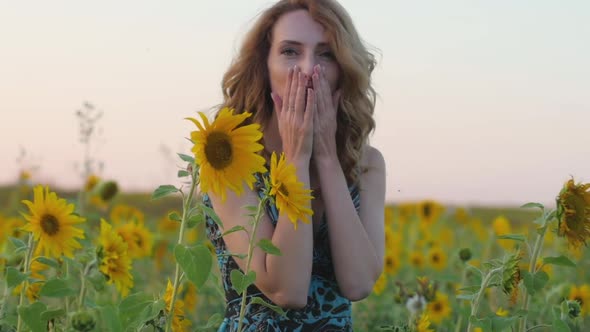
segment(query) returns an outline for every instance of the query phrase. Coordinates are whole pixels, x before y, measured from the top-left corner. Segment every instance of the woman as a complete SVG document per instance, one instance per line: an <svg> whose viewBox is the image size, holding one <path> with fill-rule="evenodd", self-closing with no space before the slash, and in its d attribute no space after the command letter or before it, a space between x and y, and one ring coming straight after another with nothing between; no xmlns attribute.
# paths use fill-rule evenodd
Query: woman
<svg viewBox="0 0 590 332"><path fill-rule="evenodd" d="M252 121L261 124L266 159L273 151L285 153L286 160L296 166L298 179L314 192L310 207L314 211L312 223L302 223L295 229L286 215L278 214L275 206L268 206L255 235L257 239L270 239L282 252L282 256L268 255L259 248L255 249L250 266L256 273L256 282L247 289L248 296L258 296L285 309L287 314L282 316L263 306L251 305L244 322L247 331L352 331L351 302L368 297L383 268L384 232L385 163L381 153L367 144L368 135L374 128L373 116L375 93L370 83L370 76L375 64L374 58L363 45L348 14L337 2L328 0L282 0L264 12L247 35L240 52L223 78L224 107L253 113ZM258 204L258 192L244 188L246 193L238 196L230 192L225 200L214 194L204 197L205 202L213 207L227 230L238 225L250 228L242 206ZM246 259L218 255L227 301L226 316L219 330L232 331L237 328L241 297L232 288L230 276L231 269L245 270ZM218 253L247 253L249 236L243 232L235 232L222 237L215 223L208 219L207 232Z"/></svg>

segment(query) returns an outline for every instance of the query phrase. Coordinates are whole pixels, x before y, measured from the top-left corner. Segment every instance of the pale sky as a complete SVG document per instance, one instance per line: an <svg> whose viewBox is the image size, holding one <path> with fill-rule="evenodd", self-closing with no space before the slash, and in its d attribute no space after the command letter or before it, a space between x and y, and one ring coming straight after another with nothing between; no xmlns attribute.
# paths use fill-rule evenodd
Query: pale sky
<svg viewBox="0 0 590 332"><path fill-rule="evenodd" d="M364 40L381 51L373 79L379 98L375 113L377 127L370 142L383 152L387 165L387 201L396 202L429 198L452 204L520 204L530 201L551 203L564 182L570 177L590 183L590 1L441 1L343 0ZM258 13L274 1L58 1L0 1L0 149L0 184L15 182L19 169L16 159L22 146L28 153L25 165L39 164L33 180L70 188L82 184L74 165L82 160L82 146L78 141L78 123L74 113L87 100L105 113L100 123L103 135L93 150L95 158L104 162L103 177L118 180L122 190L152 190L161 184L176 183L176 164L162 150L189 153L190 145L185 138L195 126L182 119L220 103L220 81L244 33Z"/></svg>

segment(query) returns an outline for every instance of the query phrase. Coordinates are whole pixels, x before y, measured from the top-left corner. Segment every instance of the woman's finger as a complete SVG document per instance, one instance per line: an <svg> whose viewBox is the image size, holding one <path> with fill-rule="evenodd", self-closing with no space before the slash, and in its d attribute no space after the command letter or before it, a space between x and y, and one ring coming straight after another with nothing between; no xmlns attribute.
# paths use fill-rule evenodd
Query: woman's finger
<svg viewBox="0 0 590 332"><path fill-rule="evenodd" d="M325 99L322 86L321 79L321 75L319 65L314 69L314 75L312 76L314 89L315 92L316 102L318 109L317 108L318 113L322 113L325 108L325 103L324 99Z"/></svg>
<svg viewBox="0 0 590 332"><path fill-rule="evenodd" d="M281 97L273 92L271 92L271 98L273 102L274 108L277 113L278 118L280 118L282 115L283 110L282 107L283 107L283 103Z"/></svg>
<svg viewBox="0 0 590 332"><path fill-rule="evenodd" d="M303 73L299 71L298 76L297 89L295 103L295 115L300 119L302 119L305 108L305 80L303 76L304 75Z"/></svg>
<svg viewBox="0 0 590 332"><path fill-rule="evenodd" d="M310 128L315 124L313 122L315 117L316 109L316 104L315 93L313 89L309 88L307 88L307 99L305 111L304 116L304 126L308 128Z"/></svg>
<svg viewBox="0 0 590 332"><path fill-rule="evenodd" d="M297 89L299 81L299 75L300 71L298 67L296 66L294 67L292 79L290 83L289 99L286 111L291 112L295 111L295 104L297 92ZM292 116L292 113L288 115Z"/></svg>

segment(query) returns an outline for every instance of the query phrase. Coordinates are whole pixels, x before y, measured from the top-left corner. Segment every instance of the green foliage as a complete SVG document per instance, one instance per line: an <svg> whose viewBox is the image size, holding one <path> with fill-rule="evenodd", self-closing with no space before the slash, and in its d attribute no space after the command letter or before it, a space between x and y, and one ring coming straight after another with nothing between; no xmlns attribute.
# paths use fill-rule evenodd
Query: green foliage
<svg viewBox="0 0 590 332"><path fill-rule="evenodd" d="M152 196L152 200L155 200L169 195L180 191L173 185L161 185L153 192Z"/></svg>
<svg viewBox="0 0 590 332"><path fill-rule="evenodd" d="M197 288L201 288L206 281L211 270L212 264L212 259L211 254L206 246L199 244L189 247L179 244L174 248L174 253L176 260L188 278Z"/></svg>

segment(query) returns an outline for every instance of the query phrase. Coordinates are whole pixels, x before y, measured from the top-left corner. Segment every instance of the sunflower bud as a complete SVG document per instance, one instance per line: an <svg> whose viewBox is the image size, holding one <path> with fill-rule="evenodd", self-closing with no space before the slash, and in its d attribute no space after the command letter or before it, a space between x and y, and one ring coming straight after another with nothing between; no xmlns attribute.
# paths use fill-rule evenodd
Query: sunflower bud
<svg viewBox="0 0 590 332"><path fill-rule="evenodd" d="M101 183L98 193L101 199L106 202L110 201L118 192L119 191L117 183L114 181L108 181Z"/></svg>
<svg viewBox="0 0 590 332"><path fill-rule="evenodd" d="M520 251L514 254L510 255L507 260L503 264L502 287L503 292L511 296L511 303L515 303L518 295L518 286L521 280L521 277L519 265L521 257Z"/></svg>
<svg viewBox="0 0 590 332"><path fill-rule="evenodd" d="M558 221L558 235L562 237L566 237L570 245L576 248L586 243L586 240L590 238L590 183L582 184L575 184L573 179L570 179L564 186L556 200L557 206L556 214Z"/></svg>
<svg viewBox="0 0 590 332"><path fill-rule="evenodd" d="M96 320L94 316L90 312L86 311L81 311L74 314L72 318L72 327L77 331L84 332L88 332L93 330L96 324Z"/></svg>
<svg viewBox="0 0 590 332"><path fill-rule="evenodd" d="M565 301L567 306L567 313L569 318L574 319L580 316L582 308L579 302L574 300L567 300L569 301Z"/></svg>
<svg viewBox="0 0 590 332"><path fill-rule="evenodd" d="M462 248L459 253L459 258L460 256L461 261L466 262L470 260L472 256L471 250L468 248Z"/></svg>

